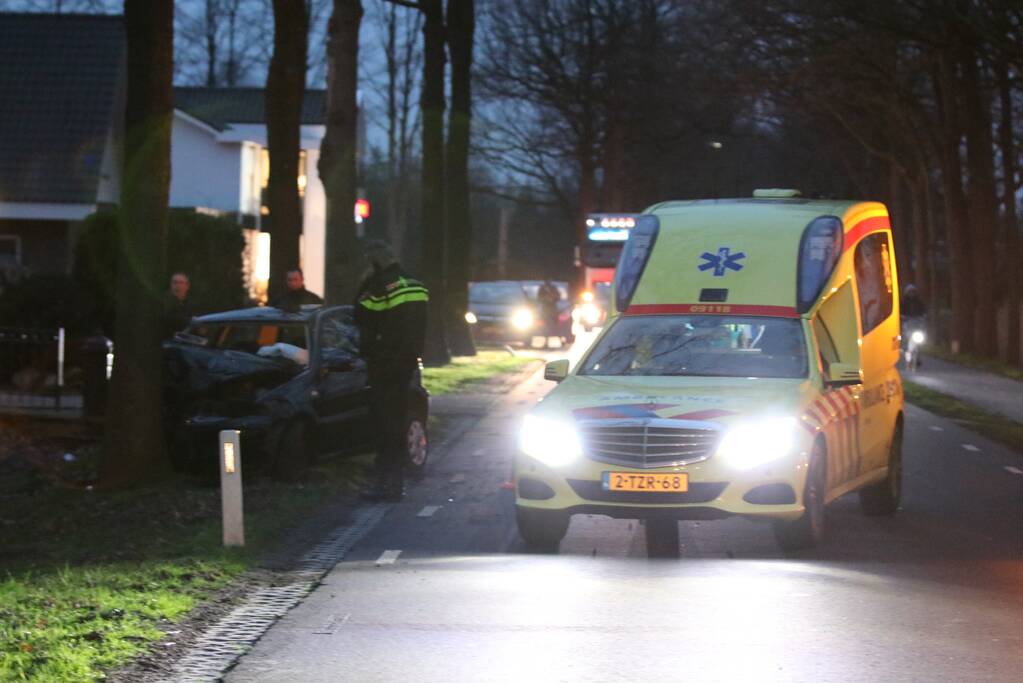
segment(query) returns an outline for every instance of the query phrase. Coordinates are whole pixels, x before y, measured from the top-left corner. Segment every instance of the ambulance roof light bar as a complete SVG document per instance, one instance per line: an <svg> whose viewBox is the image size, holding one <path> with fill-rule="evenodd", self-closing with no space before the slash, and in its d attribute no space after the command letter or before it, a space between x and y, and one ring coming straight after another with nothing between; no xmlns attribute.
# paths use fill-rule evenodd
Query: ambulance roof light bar
<svg viewBox="0 0 1023 683"><path fill-rule="evenodd" d="M795 189L770 188L766 189L755 189L753 193L753 198L774 199L790 199L799 197L803 194L799 190Z"/></svg>

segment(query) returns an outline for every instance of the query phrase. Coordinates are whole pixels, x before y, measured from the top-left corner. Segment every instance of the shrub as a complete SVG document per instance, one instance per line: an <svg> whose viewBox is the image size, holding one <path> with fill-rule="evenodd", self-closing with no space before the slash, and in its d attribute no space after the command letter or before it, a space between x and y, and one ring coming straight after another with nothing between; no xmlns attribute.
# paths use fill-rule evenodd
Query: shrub
<svg viewBox="0 0 1023 683"><path fill-rule="evenodd" d="M242 253L245 243L241 227L231 219L202 214L186 209L172 209L169 213L169 227L167 241L167 271L161 281L168 282L170 273L181 271L189 276L191 283L190 296L197 311L210 312L237 308L247 303L242 271ZM92 302L91 315L108 335L113 334L117 272L117 249L111 247L119 243L117 215L113 210L94 213L85 220L75 252L74 278Z"/></svg>

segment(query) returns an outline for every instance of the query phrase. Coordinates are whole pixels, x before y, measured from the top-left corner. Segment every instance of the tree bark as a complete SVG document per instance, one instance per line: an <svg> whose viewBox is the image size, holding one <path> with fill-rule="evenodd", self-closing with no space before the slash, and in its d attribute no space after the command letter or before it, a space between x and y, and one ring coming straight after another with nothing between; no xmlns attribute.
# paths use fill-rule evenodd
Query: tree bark
<svg viewBox="0 0 1023 683"><path fill-rule="evenodd" d="M309 21L306 3L292 0L273 0L274 24L274 49L268 73L265 99L269 161L268 203L271 240L269 289L274 296L283 290L286 271L300 267L299 243L302 231L302 214L297 182L299 167L301 111L304 98Z"/></svg>
<svg viewBox="0 0 1023 683"><path fill-rule="evenodd" d="M1016 195L1016 153L1013 120L1013 103L1008 69L1003 61L996 65L996 76L999 90L1001 110L999 134L1003 172L1004 236L1003 240L1006 257L1006 283L1008 315L1007 362L1015 364L1023 364L1023 349L1020 331L1020 297L1023 286L1023 256L1021 252Z"/></svg>
<svg viewBox="0 0 1023 683"><path fill-rule="evenodd" d="M424 352L424 363L435 366L448 364L451 358L446 335L445 275L446 267L444 192L445 179L443 122L445 105L444 88L445 82L444 17L442 0L422 0L419 4L425 19L423 28L424 42L423 77L421 102L423 126L422 133L422 214L423 228L422 271L423 279L430 292L427 335Z"/></svg>
<svg viewBox="0 0 1023 683"><path fill-rule="evenodd" d="M950 287L952 310L951 346L955 352L970 352L973 348L974 301L972 251L966 201L963 190L963 177L959 153L962 135L956 98L957 81L954 62L944 51L939 58L938 99L941 112L941 150L942 182L948 238L952 248L950 254L951 268Z"/></svg>
<svg viewBox="0 0 1023 683"><path fill-rule="evenodd" d="M985 357L997 357L996 279L998 256L995 246L995 233L998 222L997 197L994 179L993 143L991 129L990 99L984 96L980 85L976 52L971 47L962 49L961 65L962 71L961 83L963 120L967 143L969 218L971 230L970 241L974 247L972 252L973 266L973 284L975 301L974 350Z"/></svg>
<svg viewBox="0 0 1023 683"><path fill-rule="evenodd" d="M469 172L468 168L471 125L471 71L473 54L475 19L473 0L448 0L447 13L447 34L451 63L451 111L449 115L446 164L447 227L447 299L450 347L453 355L468 356L477 354L470 329L464 317L468 307L468 287L472 234L470 203Z"/></svg>
<svg viewBox="0 0 1023 683"><path fill-rule="evenodd" d="M116 323L117 347L106 422L102 476L105 485L123 485L164 476L169 470L162 434L161 367L161 326L170 175L170 140L172 117L173 33L173 2L169 0L125 0L125 25L127 41L127 103L125 114L124 168L119 217L120 233Z"/></svg>
<svg viewBox="0 0 1023 683"><path fill-rule="evenodd" d="M328 29L328 93L327 130L321 145L319 168L327 200L326 253L326 299L334 304L354 301L359 283L362 260L355 228L354 215L358 178L356 151L358 111L357 99L359 30L363 14L361 0L334 0L333 12Z"/></svg>

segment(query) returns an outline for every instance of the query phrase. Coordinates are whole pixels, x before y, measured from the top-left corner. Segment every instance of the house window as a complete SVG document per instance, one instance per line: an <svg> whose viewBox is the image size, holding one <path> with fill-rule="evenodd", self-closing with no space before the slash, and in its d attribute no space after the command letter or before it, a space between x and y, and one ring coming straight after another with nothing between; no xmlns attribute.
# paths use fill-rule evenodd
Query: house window
<svg viewBox="0 0 1023 683"><path fill-rule="evenodd" d="M297 185L300 196L304 196L307 180L307 155L305 150L300 150L298 165ZM260 188L264 190L268 189L270 170L268 148L260 148L260 161L261 183Z"/></svg>
<svg viewBox="0 0 1023 683"><path fill-rule="evenodd" d="M0 235L0 267L7 266L19 266L21 262L21 250L20 237L12 235Z"/></svg>

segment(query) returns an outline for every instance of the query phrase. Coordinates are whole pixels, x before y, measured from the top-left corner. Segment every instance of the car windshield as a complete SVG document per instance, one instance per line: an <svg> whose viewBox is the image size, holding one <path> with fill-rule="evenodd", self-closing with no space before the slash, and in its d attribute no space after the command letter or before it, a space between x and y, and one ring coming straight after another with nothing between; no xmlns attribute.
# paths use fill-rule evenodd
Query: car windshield
<svg viewBox="0 0 1023 683"><path fill-rule="evenodd" d="M287 344L303 349L308 349L306 325L302 323L268 322L256 321L211 322L196 324L189 329L187 333L205 339L207 348L243 351L256 354L261 347L267 347L279 343Z"/></svg>
<svg viewBox="0 0 1023 683"><path fill-rule="evenodd" d="M640 316L620 318L589 354L580 370L579 375L614 376L692 376L798 378L807 376L807 354L800 320L762 317L703 316Z"/></svg>
<svg viewBox="0 0 1023 683"><path fill-rule="evenodd" d="M483 282L485 283L474 283L470 288L469 297L471 302L483 304L516 304L525 302L525 293L520 285L516 283Z"/></svg>

